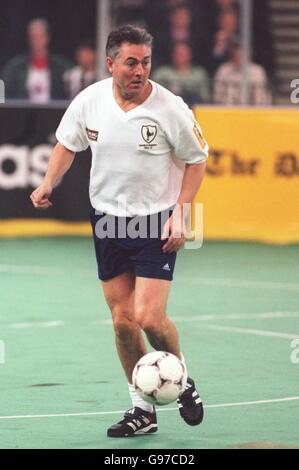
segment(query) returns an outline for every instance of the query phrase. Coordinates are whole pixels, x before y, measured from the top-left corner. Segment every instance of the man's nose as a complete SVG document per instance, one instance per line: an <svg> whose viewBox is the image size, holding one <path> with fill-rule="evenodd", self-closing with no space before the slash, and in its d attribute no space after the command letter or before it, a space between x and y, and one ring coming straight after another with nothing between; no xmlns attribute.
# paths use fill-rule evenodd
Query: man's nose
<svg viewBox="0 0 299 470"><path fill-rule="evenodd" d="M140 63L136 65L135 72L136 75L143 75L144 71L143 67L141 63Z"/></svg>

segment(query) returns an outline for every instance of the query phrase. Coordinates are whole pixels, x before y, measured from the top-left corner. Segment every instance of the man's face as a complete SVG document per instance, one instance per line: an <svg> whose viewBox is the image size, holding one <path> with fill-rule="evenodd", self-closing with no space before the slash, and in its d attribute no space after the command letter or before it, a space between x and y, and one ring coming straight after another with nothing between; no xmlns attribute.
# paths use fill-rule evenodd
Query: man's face
<svg viewBox="0 0 299 470"><path fill-rule="evenodd" d="M172 55L172 61L175 67L179 69L185 67L191 67L192 57L191 49L186 45L184 44L179 44L174 47Z"/></svg>
<svg viewBox="0 0 299 470"><path fill-rule="evenodd" d="M96 61L96 57L95 53L92 48L87 47L83 46L78 48L76 55L76 60L78 64L79 65L85 70L90 70L94 68L95 66Z"/></svg>
<svg viewBox="0 0 299 470"><path fill-rule="evenodd" d="M118 56L113 61L111 57L107 58L108 69L112 76L115 83L120 90L123 96L138 96L143 92L147 83L151 68L151 48L144 44L139 45L126 43L123 43L120 48Z"/></svg>
<svg viewBox="0 0 299 470"><path fill-rule="evenodd" d="M239 46L235 46L232 50L230 56L231 61L235 66L239 68L241 65L242 57L241 53L241 49Z"/></svg>
<svg viewBox="0 0 299 470"><path fill-rule="evenodd" d="M188 9L189 8L181 7L173 13L170 17L170 21L171 25L175 28L189 28L192 18L190 12Z"/></svg>
<svg viewBox="0 0 299 470"><path fill-rule="evenodd" d="M48 47L50 40L49 34L47 32L41 25L36 24L29 26L28 33L28 41L31 51L36 52L42 51L48 48Z"/></svg>

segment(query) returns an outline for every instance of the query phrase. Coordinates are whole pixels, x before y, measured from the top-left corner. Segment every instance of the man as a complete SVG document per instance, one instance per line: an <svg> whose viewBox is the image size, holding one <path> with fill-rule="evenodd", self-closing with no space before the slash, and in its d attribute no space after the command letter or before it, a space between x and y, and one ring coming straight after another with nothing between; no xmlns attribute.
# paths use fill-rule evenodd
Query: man
<svg viewBox="0 0 299 470"><path fill-rule="evenodd" d="M242 82L243 78L242 67L242 54L241 45L236 41L231 47L229 60L221 65L217 70L214 79L214 102L221 105L240 105L242 102ZM249 102L253 105L266 105L271 104L271 95L266 72L262 66L252 62L249 62L247 70L247 75L249 83Z"/></svg>
<svg viewBox="0 0 299 470"><path fill-rule="evenodd" d="M174 44L172 51L172 64L160 67L155 72L153 76L154 80L177 95L181 96L186 103L190 106L200 103L207 103L210 99L210 87L208 74L204 68L200 66L193 66L192 61L192 51L190 45L186 42L178 42Z"/></svg>
<svg viewBox="0 0 299 470"><path fill-rule="evenodd" d="M184 365L184 359L180 352L178 334L175 326L166 315L166 306L177 252L184 242L183 224L178 224L183 218L181 208L184 203L190 203L197 192L204 174L208 148L192 113L181 99L154 82L150 81L152 38L145 30L128 26L124 26L110 33L106 48L108 69L113 77L92 85L77 96L67 110L57 131L58 144L53 151L44 181L30 196L35 207L44 209L52 205L49 198L56 183L71 166L76 152L92 147L92 162L90 186L90 199L94 209L91 215L98 268L104 294L112 314L117 350L128 381L133 408L127 412L122 420L108 429L108 437L126 437L158 431L155 408L137 395L132 382L132 371L138 360L147 352L142 334L143 330L154 349L169 351L181 359ZM192 379L188 378L186 389L178 401L181 416L190 425L198 425L203 419L203 406ZM127 234L136 216L140 226L158 212L158 235L137 238ZM114 217L116 237L102 237L105 226L102 222L105 217L107 227L110 222L106 216ZM161 222L168 210L171 215ZM174 154L181 163L181 168L174 159ZM122 232L125 224L125 237Z"/></svg>
<svg viewBox="0 0 299 470"><path fill-rule="evenodd" d="M65 72L63 77L68 95L69 99L73 99L77 94L88 86L96 82L97 81L96 72L96 53L92 44L87 41L80 43L75 52L76 63L77 65L70 69Z"/></svg>
<svg viewBox="0 0 299 470"><path fill-rule="evenodd" d="M63 75L67 69L72 68L72 62L60 55L52 54L49 49L51 39L49 26L46 20L42 19L35 19L29 22L27 29L28 53L21 55L10 60L4 68L2 76L6 86L6 97L16 99L27 99L34 103L46 103L51 99L66 99L67 97L63 81Z"/></svg>

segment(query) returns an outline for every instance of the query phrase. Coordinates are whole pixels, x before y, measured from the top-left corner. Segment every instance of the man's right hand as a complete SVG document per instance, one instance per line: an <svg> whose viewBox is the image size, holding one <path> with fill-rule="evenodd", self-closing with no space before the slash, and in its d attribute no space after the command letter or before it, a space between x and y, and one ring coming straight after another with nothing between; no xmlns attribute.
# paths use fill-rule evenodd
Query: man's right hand
<svg viewBox="0 0 299 470"><path fill-rule="evenodd" d="M52 186L49 185L45 183L42 183L39 187L34 190L31 195L30 198L35 208L40 209L46 209L52 206L53 205L49 198L50 197L53 190Z"/></svg>

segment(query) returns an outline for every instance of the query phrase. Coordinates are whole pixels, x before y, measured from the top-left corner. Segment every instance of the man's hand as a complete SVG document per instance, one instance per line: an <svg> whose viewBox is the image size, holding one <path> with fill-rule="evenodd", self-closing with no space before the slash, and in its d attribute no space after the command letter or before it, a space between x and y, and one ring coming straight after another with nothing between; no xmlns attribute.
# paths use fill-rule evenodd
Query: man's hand
<svg viewBox="0 0 299 470"><path fill-rule="evenodd" d="M38 188L33 191L30 197L31 200L35 208L40 209L46 209L52 206L53 205L49 198L50 197L53 190L52 186L49 185L45 183L42 183Z"/></svg>
<svg viewBox="0 0 299 470"><path fill-rule="evenodd" d="M176 206L171 216L164 225L162 234L161 239L163 240L167 240L165 244L163 245L162 250L165 253L177 252L183 245L185 241L185 237L186 231L183 211L182 211L180 206Z"/></svg>
<svg viewBox="0 0 299 470"><path fill-rule="evenodd" d="M68 149L61 144L57 143L52 152L49 162L47 171L43 181L41 185L36 189L31 194L30 198L35 208L40 209L47 209L53 205L49 198L51 196L53 189L59 181L69 169L73 161L76 153Z"/></svg>

